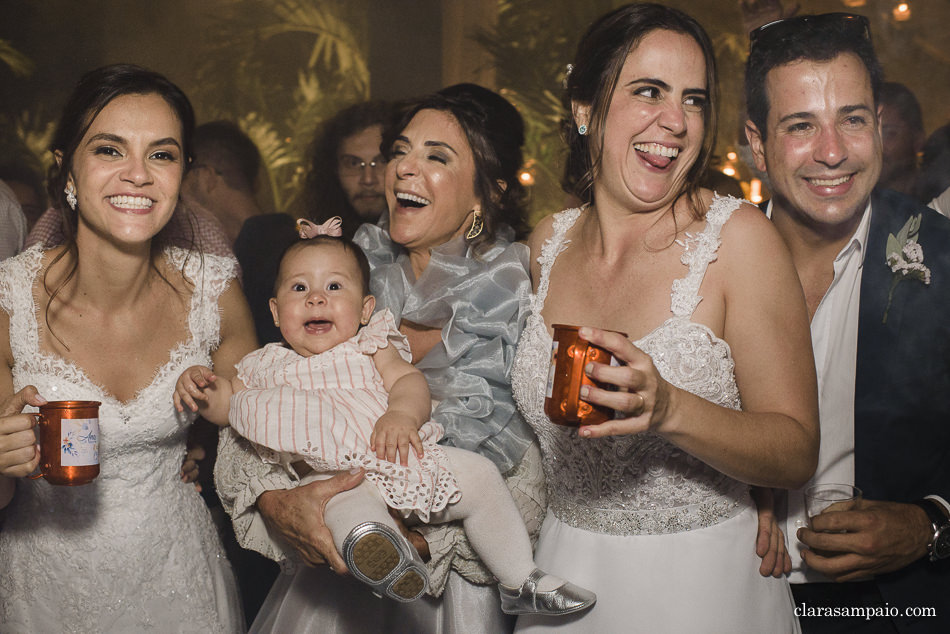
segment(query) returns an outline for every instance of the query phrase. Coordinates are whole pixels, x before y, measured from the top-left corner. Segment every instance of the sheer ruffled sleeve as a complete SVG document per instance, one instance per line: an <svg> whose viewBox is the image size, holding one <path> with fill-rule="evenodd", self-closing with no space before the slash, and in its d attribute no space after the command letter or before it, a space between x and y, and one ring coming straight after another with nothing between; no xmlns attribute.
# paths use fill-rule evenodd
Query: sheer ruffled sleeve
<svg viewBox="0 0 950 634"><path fill-rule="evenodd" d="M500 239L478 259L468 252L461 238L433 250L429 264L421 277L415 281L405 253L390 241L385 231L373 225L362 225L354 240L366 251L372 270L371 286L379 308L389 308L398 323L403 319L422 325L441 329L441 341L416 365L425 375L434 399L439 402L432 417L446 429L442 443L477 452L492 460L503 474L517 465L533 439L533 434L518 412L511 393L510 372L519 335L525 320L530 289L527 246Z"/></svg>

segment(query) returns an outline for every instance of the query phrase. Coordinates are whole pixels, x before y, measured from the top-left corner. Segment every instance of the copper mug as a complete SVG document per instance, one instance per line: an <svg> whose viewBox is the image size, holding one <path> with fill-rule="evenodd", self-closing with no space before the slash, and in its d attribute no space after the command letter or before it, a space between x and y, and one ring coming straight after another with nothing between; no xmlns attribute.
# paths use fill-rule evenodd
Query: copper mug
<svg viewBox="0 0 950 634"><path fill-rule="evenodd" d="M72 486L87 484L99 475L99 438L98 409L101 403L97 401L51 401L39 407L38 422L41 456L38 474L30 476L35 479L41 477L51 484Z"/></svg>
<svg viewBox="0 0 950 634"><path fill-rule="evenodd" d="M614 416L614 411L606 407L588 403L580 399L580 391L582 386L606 387L592 380L585 374L584 369L587 364L592 362L617 365L616 361L609 351L583 340L578 334L579 327L554 323L552 351L545 403L545 412L553 423L562 425L573 426L600 424Z"/></svg>

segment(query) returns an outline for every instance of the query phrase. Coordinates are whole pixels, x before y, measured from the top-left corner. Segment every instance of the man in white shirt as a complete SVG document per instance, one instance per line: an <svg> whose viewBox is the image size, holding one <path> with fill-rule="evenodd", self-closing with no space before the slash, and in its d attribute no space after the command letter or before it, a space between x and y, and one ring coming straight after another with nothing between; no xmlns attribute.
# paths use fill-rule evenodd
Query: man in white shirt
<svg viewBox="0 0 950 634"><path fill-rule="evenodd" d="M881 172L882 148L878 95L883 75L871 44L867 19L849 14L827 14L778 20L753 31L746 74L747 134L757 167L768 172L774 196L767 211L789 247L803 287L810 317L819 384L821 447L818 469L811 483L854 483L865 491L855 510L823 514L806 523L802 490L789 492L785 529L789 538L796 609L805 632L913 632L950 631L950 518L950 456L950 311L950 221L896 192L871 192Z"/></svg>

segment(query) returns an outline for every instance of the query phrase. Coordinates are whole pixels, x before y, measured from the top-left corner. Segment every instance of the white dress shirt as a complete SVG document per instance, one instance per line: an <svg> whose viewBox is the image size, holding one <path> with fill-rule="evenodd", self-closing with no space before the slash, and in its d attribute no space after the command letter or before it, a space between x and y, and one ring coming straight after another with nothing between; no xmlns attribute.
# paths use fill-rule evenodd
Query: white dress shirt
<svg viewBox="0 0 950 634"><path fill-rule="evenodd" d="M821 441L817 471L805 487L818 483L833 483L854 484L854 416L855 376L861 276L871 214L870 202L853 236L844 246L834 260L834 278L818 307L811 322L811 334L817 374ZM784 529L792 562L792 572L788 580L793 583L829 580L823 576L804 568L801 556L803 545L796 538L797 529L806 524L803 489L788 491L788 506ZM767 214L771 219L772 205L770 201Z"/></svg>
<svg viewBox="0 0 950 634"><path fill-rule="evenodd" d="M834 279L819 304L811 323L811 334L819 388L820 450L816 472L803 489L789 491L786 515L782 524L792 562L791 583L830 581L827 577L807 568L802 561L801 551L805 546L796 539L797 529L807 524L804 506L804 489L812 485L833 483L854 484L854 407L861 278L871 215L870 201L855 232L834 259ZM950 506L942 497L931 495L927 497L939 502L950 512ZM766 214L771 220L772 206L770 201Z"/></svg>

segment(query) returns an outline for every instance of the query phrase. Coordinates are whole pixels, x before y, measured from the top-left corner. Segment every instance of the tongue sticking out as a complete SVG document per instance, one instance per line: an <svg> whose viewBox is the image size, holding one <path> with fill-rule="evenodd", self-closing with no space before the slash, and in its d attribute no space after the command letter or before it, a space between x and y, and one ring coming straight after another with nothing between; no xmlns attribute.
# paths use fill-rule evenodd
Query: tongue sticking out
<svg viewBox="0 0 950 634"><path fill-rule="evenodd" d="M638 153L640 157L653 166L662 169L666 168L671 163L673 159L662 155L638 150Z"/></svg>

